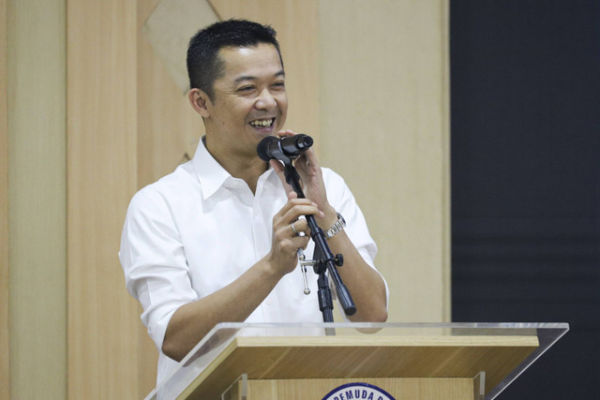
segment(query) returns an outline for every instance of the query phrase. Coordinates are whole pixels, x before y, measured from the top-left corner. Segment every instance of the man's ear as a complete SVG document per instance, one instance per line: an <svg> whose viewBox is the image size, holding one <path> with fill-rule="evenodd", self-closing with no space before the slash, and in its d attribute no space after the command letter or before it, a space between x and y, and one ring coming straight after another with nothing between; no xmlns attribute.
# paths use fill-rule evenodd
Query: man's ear
<svg viewBox="0 0 600 400"><path fill-rule="evenodd" d="M197 88L191 88L188 93L188 98L194 110L200 114L204 118L208 118L210 115L208 108L208 103L210 103L210 99L207 94L203 91Z"/></svg>

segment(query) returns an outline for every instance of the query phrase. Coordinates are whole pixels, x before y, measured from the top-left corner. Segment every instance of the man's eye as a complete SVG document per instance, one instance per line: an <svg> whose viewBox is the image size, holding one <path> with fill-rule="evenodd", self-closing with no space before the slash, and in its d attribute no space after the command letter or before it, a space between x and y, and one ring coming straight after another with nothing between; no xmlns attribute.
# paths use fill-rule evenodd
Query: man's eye
<svg viewBox="0 0 600 400"><path fill-rule="evenodd" d="M273 84L274 87L281 88L285 87L285 83L283 82L277 82Z"/></svg>
<svg viewBox="0 0 600 400"><path fill-rule="evenodd" d="M242 92L248 92L254 89L254 86L243 86L237 89L239 90L237 91Z"/></svg>

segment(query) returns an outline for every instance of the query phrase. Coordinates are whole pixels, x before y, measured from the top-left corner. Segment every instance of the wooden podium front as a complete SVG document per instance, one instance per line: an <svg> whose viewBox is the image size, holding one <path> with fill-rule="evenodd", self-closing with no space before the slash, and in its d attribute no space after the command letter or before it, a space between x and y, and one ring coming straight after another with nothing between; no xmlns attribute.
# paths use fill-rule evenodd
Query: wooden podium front
<svg viewBox="0 0 600 400"><path fill-rule="evenodd" d="M525 369L568 330L568 324L343 324L220 324L184 359L173 376L157 388L148 398L265 400L278 399L323 399L333 390L345 384L356 383L375 385L396 399L434 400L493 399ZM342 396L337 399L356 398L349 389L350 397Z"/></svg>

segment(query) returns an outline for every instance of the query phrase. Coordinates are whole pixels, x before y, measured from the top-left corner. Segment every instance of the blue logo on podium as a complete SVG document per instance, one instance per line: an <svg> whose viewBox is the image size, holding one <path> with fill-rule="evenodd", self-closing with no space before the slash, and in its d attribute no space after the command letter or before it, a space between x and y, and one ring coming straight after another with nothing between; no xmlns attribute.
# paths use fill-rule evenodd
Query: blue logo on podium
<svg viewBox="0 0 600 400"><path fill-rule="evenodd" d="M327 394L322 400L396 400L391 395L382 389L374 385L366 383L355 383L345 384L334 389Z"/></svg>

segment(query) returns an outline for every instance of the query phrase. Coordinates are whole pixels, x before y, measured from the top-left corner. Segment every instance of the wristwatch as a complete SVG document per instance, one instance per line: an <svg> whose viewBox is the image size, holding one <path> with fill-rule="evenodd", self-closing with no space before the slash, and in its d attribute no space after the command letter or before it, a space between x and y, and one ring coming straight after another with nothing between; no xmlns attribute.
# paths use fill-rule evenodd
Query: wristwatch
<svg viewBox="0 0 600 400"><path fill-rule="evenodd" d="M329 239L333 237L338 233L343 230L346 225L346 223L343 217L340 213L337 213L337 219L336 221L325 233L326 238Z"/></svg>

